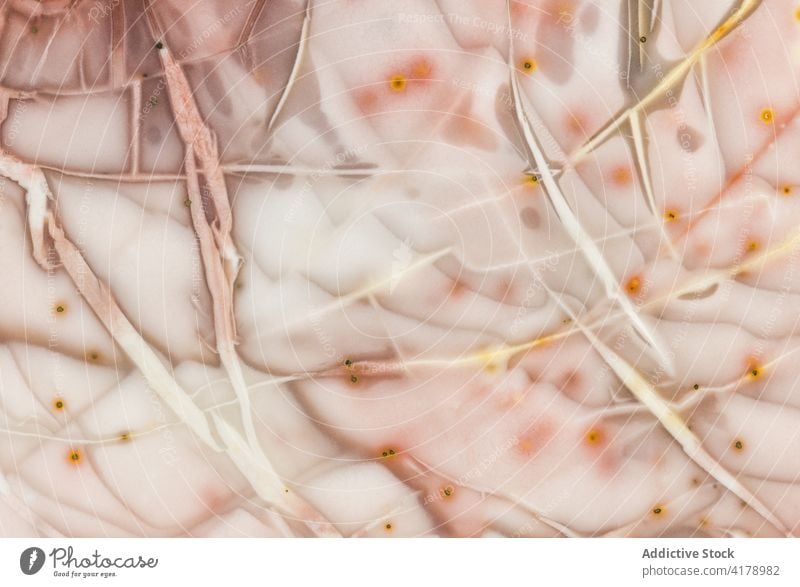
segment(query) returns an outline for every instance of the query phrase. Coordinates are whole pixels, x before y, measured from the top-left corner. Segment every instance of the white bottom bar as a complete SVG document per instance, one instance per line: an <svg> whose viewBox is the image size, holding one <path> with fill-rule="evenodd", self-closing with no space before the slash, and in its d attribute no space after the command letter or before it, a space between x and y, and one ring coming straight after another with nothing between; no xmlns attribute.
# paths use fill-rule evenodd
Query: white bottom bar
<svg viewBox="0 0 800 587"><path fill-rule="evenodd" d="M342 540L304 539L7 539L0 541L0 585L21 586L102 584L116 587L188 584L289 586L340 585L391 587L395 586L582 585L598 586L657 585L747 586L760 585L779 586L800 584L800 539L484 539L462 540L430 539ZM29 571L41 567L35 574L25 575L23 567Z"/></svg>

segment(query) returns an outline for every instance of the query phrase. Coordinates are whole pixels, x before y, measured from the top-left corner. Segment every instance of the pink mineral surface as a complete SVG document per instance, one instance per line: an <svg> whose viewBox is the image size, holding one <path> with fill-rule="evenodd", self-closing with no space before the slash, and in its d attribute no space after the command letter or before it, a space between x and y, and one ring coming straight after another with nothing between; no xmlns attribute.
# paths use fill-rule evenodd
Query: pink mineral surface
<svg viewBox="0 0 800 587"><path fill-rule="evenodd" d="M0 5L0 530L3 536L647 536L783 536L800 534L800 88L800 7L795 0L525 0L157 0L4 0Z"/></svg>

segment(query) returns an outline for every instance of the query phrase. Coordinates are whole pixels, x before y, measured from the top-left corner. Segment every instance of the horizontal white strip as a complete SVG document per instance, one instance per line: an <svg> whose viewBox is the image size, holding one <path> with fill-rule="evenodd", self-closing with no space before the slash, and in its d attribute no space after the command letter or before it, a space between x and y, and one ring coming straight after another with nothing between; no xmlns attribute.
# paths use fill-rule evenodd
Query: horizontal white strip
<svg viewBox="0 0 800 587"><path fill-rule="evenodd" d="M63 585L154 586L164 585L281 586L337 585L378 587L438 585L454 586L535 585L628 585L777 586L800 585L800 539L739 539L721 540L699 539L388 539L382 540L288 539L8 539L0 541L0 585L19 586ZM22 566L29 570L41 567L34 575L23 574Z"/></svg>

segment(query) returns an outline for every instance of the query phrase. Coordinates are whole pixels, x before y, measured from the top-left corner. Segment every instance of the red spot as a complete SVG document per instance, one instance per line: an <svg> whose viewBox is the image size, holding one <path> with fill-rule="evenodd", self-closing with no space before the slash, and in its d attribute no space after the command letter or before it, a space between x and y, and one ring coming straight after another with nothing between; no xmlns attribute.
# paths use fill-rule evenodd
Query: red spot
<svg viewBox="0 0 800 587"><path fill-rule="evenodd" d="M411 65L410 63L409 79L418 81L430 79L433 69L432 63L425 57L421 56L412 60Z"/></svg>
<svg viewBox="0 0 800 587"><path fill-rule="evenodd" d="M355 92L355 103L359 110L366 114L374 113L378 104L378 100L374 91L370 89L365 90L359 90Z"/></svg>
<svg viewBox="0 0 800 587"><path fill-rule="evenodd" d="M211 512L218 513L224 509L232 494L228 491L220 491L219 489L212 487L207 487L200 493L200 499L205 507Z"/></svg>
<svg viewBox="0 0 800 587"><path fill-rule="evenodd" d="M493 150L497 144L496 138L486 125L474 117L471 111L471 96L458 106L453 113L448 115L442 134L448 141L457 145L473 146L485 150Z"/></svg>
<svg viewBox="0 0 800 587"><path fill-rule="evenodd" d="M557 384L562 391L574 393L574 392L579 390L582 384L582 376L578 370L570 370L563 374L560 380Z"/></svg>
<svg viewBox="0 0 800 587"><path fill-rule="evenodd" d="M526 429L523 433L519 435L515 444L515 451L526 459L534 458L540 451L546 447L553 437L555 432L555 426L548 420L539 419Z"/></svg>
<svg viewBox="0 0 800 587"><path fill-rule="evenodd" d="M711 248L709 244L704 241L700 241L695 244L693 248L695 255L699 257L708 257L711 253Z"/></svg>
<svg viewBox="0 0 800 587"><path fill-rule="evenodd" d="M451 298L457 299L463 296L463 295L467 290L466 286L458 280L453 280L449 291L447 295Z"/></svg>
<svg viewBox="0 0 800 587"><path fill-rule="evenodd" d="M567 112L565 118L565 126L570 132L572 134L579 137L588 139L588 127L585 115L577 112Z"/></svg>
<svg viewBox="0 0 800 587"><path fill-rule="evenodd" d="M523 18L532 16L537 13L533 7L533 6L525 2L517 0L512 0L510 6L510 10L512 17Z"/></svg>
<svg viewBox="0 0 800 587"><path fill-rule="evenodd" d="M503 302L512 296L514 289L514 285L512 279L502 279L498 285L497 290L497 296L499 301Z"/></svg>
<svg viewBox="0 0 800 587"><path fill-rule="evenodd" d="M548 0L543 5L540 2L537 7L537 14L541 17L542 21L552 26L557 24L566 27L573 21L575 13L574 1L570 0Z"/></svg>

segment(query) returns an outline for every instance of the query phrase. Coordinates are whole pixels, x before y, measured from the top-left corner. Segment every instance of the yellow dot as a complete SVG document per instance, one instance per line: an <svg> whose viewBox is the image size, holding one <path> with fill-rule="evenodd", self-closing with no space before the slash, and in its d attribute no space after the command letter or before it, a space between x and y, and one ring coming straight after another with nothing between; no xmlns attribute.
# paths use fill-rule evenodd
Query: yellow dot
<svg viewBox="0 0 800 587"><path fill-rule="evenodd" d="M130 440L130 435L128 432L124 432L120 434L119 439L120 441L125 442L129 440Z"/></svg>
<svg viewBox="0 0 800 587"><path fill-rule="evenodd" d="M601 443L603 439L603 435L600 431L595 429L591 429L586 436L586 440L591 444L597 444Z"/></svg>
<svg viewBox="0 0 800 587"><path fill-rule="evenodd" d="M796 21L800 22L800 7L798 8L796 8L794 12L794 17Z"/></svg>
<svg viewBox="0 0 800 587"><path fill-rule="evenodd" d="M665 212L664 216L665 220L669 222L673 222L677 220L679 218L679 214L676 210L670 209Z"/></svg>
<svg viewBox="0 0 800 587"><path fill-rule="evenodd" d="M639 291L641 286L641 281L639 277L633 277L627 282L626 289L631 293L635 293Z"/></svg>
<svg viewBox="0 0 800 587"><path fill-rule="evenodd" d="M521 70L526 73L530 74L536 70L536 61L531 58L524 58L521 63Z"/></svg>
<svg viewBox="0 0 800 587"><path fill-rule="evenodd" d="M539 178L534 175L527 175L524 182L528 187L538 186L539 182Z"/></svg>
<svg viewBox="0 0 800 587"><path fill-rule="evenodd" d="M385 450L381 453L383 458L391 458L395 456L396 455L396 451L394 449L390 448Z"/></svg>
<svg viewBox="0 0 800 587"><path fill-rule="evenodd" d="M764 123L771 124L774 119L774 111L770 108L766 108L761 111L760 118Z"/></svg>
<svg viewBox="0 0 800 587"><path fill-rule="evenodd" d="M60 303L56 305L54 309L57 314L62 314L66 312L66 305L62 303Z"/></svg>
<svg viewBox="0 0 800 587"><path fill-rule="evenodd" d="M783 194L787 196L792 194L793 191L792 186L788 185L784 185L782 189Z"/></svg>
<svg viewBox="0 0 800 587"><path fill-rule="evenodd" d="M657 516L660 516L664 514L664 510L663 506L659 505L657 505L652 509L652 513Z"/></svg>
<svg viewBox="0 0 800 587"><path fill-rule="evenodd" d="M407 80L405 76L400 75L396 75L391 77L389 83L390 87L393 91L400 92L405 90L407 84Z"/></svg>
<svg viewBox="0 0 800 587"><path fill-rule="evenodd" d="M756 379L762 376L763 370L761 366L755 361L751 361L748 366L747 377L751 379Z"/></svg>
<svg viewBox="0 0 800 587"><path fill-rule="evenodd" d="M80 462L81 458L81 453L76 450L72 450L69 455L69 459L74 463Z"/></svg>
<svg viewBox="0 0 800 587"><path fill-rule="evenodd" d="M449 498L450 497L454 494L454 490L452 486L448 486L443 488L442 492L444 496Z"/></svg>
<svg viewBox="0 0 800 587"><path fill-rule="evenodd" d="M391 531L392 529L392 524L390 523L386 523L384 527L386 531Z"/></svg>
<svg viewBox="0 0 800 587"><path fill-rule="evenodd" d="M55 409L58 410L63 410L65 406L64 400L60 399L56 399L53 404Z"/></svg>
<svg viewBox="0 0 800 587"><path fill-rule="evenodd" d="M739 451L743 450L744 446L743 442L739 439L736 439L733 443L734 450L735 449Z"/></svg>

